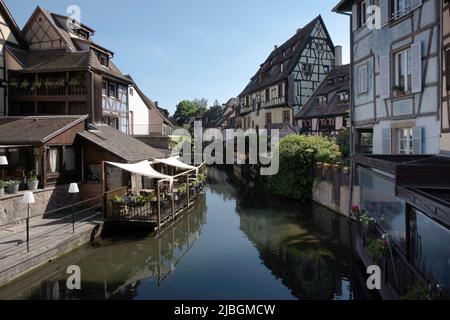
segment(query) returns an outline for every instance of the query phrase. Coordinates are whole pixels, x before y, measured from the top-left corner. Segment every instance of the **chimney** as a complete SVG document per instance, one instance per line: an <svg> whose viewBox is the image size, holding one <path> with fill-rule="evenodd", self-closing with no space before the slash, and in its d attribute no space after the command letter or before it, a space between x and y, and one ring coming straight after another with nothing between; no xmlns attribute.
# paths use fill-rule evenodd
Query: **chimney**
<svg viewBox="0 0 450 320"><path fill-rule="evenodd" d="M337 67L342 66L342 46L339 45L335 47L335 66Z"/></svg>
<svg viewBox="0 0 450 320"><path fill-rule="evenodd" d="M300 28L296 30L296 33L298 33L302 31L302 28Z"/></svg>
<svg viewBox="0 0 450 320"><path fill-rule="evenodd" d="M154 102L156 107L157 109L159 106L159 102L157 101Z"/></svg>
<svg viewBox="0 0 450 320"><path fill-rule="evenodd" d="M274 50L277 50L278 49L278 45L274 45Z"/></svg>

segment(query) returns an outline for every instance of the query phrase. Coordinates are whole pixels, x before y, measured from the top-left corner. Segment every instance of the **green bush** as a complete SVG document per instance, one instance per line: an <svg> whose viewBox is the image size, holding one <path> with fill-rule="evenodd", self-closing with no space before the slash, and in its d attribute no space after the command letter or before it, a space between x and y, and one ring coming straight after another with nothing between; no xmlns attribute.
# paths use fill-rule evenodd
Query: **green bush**
<svg viewBox="0 0 450 320"><path fill-rule="evenodd" d="M312 191L314 180L314 167L317 162L328 163L335 163L341 156L338 145L330 138L322 136L314 136L290 135L281 140L279 145L280 157L280 167L277 175L264 178L263 182L265 190L274 194L283 196L303 201L308 201L312 199Z"/></svg>

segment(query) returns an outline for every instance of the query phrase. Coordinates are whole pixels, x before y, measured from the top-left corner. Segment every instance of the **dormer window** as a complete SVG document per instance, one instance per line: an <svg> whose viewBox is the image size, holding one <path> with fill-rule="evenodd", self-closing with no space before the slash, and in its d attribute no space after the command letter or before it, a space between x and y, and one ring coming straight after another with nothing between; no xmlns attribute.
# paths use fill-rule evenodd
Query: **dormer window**
<svg viewBox="0 0 450 320"><path fill-rule="evenodd" d="M338 95L338 103L348 103L349 101L349 92L347 91L342 91L344 92L340 92L336 95Z"/></svg>
<svg viewBox="0 0 450 320"><path fill-rule="evenodd" d="M323 95L317 97L317 102L319 106L323 106L327 104L327 96Z"/></svg>
<svg viewBox="0 0 450 320"><path fill-rule="evenodd" d="M302 69L303 73L308 75L312 73L312 65L310 64L305 63L302 65Z"/></svg>
<svg viewBox="0 0 450 320"><path fill-rule="evenodd" d="M81 39L89 39L89 33L84 30L80 29L78 29L76 33Z"/></svg>
<svg viewBox="0 0 450 320"><path fill-rule="evenodd" d="M101 65L107 67L108 69L109 65L109 60L107 56L102 54L99 55L99 60Z"/></svg>
<svg viewBox="0 0 450 320"><path fill-rule="evenodd" d="M327 82L328 87L329 86L333 86L335 83L335 79L328 79Z"/></svg>

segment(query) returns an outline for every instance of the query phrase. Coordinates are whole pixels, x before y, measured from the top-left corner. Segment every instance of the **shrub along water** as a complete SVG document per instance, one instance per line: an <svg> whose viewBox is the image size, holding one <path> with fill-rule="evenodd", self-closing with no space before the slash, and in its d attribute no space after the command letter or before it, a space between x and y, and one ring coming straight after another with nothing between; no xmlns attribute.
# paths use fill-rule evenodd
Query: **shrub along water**
<svg viewBox="0 0 450 320"><path fill-rule="evenodd" d="M295 199L306 202L312 199L312 192L314 180L314 167L317 162L328 163L333 163L340 159L341 155L338 145L331 138L320 136L290 135L281 140L279 145L280 157L280 167L277 175L263 178L263 182L265 190L274 194Z"/></svg>

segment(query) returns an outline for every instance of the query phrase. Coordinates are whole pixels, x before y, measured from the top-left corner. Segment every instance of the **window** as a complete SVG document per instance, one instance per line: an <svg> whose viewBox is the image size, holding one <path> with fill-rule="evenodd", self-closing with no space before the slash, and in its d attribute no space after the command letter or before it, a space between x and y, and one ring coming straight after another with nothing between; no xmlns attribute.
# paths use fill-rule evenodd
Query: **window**
<svg viewBox="0 0 450 320"><path fill-rule="evenodd" d="M360 5L360 27L364 26L367 22L367 1L362 1Z"/></svg>
<svg viewBox="0 0 450 320"><path fill-rule="evenodd" d="M323 106L327 104L327 96L323 95L317 97L317 102L319 106Z"/></svg>
<svg viewBox="0 0 450 320"><path fill-rule="evenodd" d="M412 227L411 236L412 256L414 264L420 270L431 276L435 282L437 282L447 288L450 286L450 278L448 265L450 261L450 247L448 244L450 240L450 230L431 219L416 209L412 209Z"/></svg>
<svg viewBox="0 0 450 320"><path fill-rule="evenodd" d="M103 96L107 96L108 94L107 89L108 91L108 83L106 81L102 81L102 94Z"/></svg>
<svg viewBox="0 0 450 320"><path fill-rule="evenodd" d="M302 70L305 75L310 75L312 72L313 67L311 66L313 65L305 63L303 64L302 65Z"/></svg>
<svg viewBox="0 0 450 320"><path fill-rule="evenodd" d="M283 73L284 71L284 63L281 63L280 66L280 72Z"/></svg>
<svg viewBox="0 0 450 320"><path fill-rule="evenodd" d="M103 66L108 67L108 60L109 60L107 56L100 54L99 57L100 64Z"/></svg>
<svg viewBox="0 0 450 320"><path fill-rule="evenodd" d="M60 163L61 161L60 148L50 148L48 151L48 172L51 173L59 173L60 171Z"/></svg>
<svg viewBox="0 0 450 320"><path fill-rule="evenodd" d="M130 95L133 96L134 96L134 89L132 88L130 88Z"/></svg>
<svg viewBox="0 0 450 320"><path fill-rule="evenodd" d="M284 97L284 93L283 86L281 83L278 87L278 97Z"/></svg>
<svg viewBox="0 0 450 320"><path fill-rule="evenodd" d="M272 113L266 113L266 127L268 127L272 125Z"/></svg>
<svg viewBox="0 0 450 320"><path fill-rule="evenodd" d="M118 93L116 84L113 83L109 83L109 92L108 92L110 97L118 98L116 97L118 97Z"/></svg>
<svg viewBox="0 0 450 320"><path fill-rule="evenodd" d="M245 101L245 105L248 107L250 103L249 100L250 99L249 96L246 96Z"/></svg>
<svg viewBox="0 0 450 320"><path fill-rule="evenodd" d="M349 92L347 91L343 92L338 93L338 103L345 103L349 102Z"/></svg>
<svg viewBox="0 0 450 320"><path fill-rule="evenodd" d="M395 87L397 91L404 92L411 92L412 76L412 52L410 48L394 55L395 63Z"/></svg>
<svg viewBox="0 0 450 320"><path fill-rule="evenodd" d="M74 171L76 168L76 158L75 149L72 147L67 147L65 150L65 171Z"/></svg>
<svg viewBox="0 0 450 320"><path fill-rule="evenodd" d="M413 154L413 129L411 128L400 128L402 129L398 129L398 143L399 141L398 148L398 153L406 155Z"/></svg>
<svg viewBox="0 0 450 320"><path fill-rule="evenodd" d="M323 66L324 73L327 74L328 74L330 69L329 66Z"/></svg>
<svg viewBox="0 0 450 320"><path fill-rule="evenodd" d="M396 17L400 17L410 12L411 10L411 0L394 0L394 11L393 16Z"/></svg>
<svg viewBox="0 0 450 320"><path fill-rule="evenodd" d="M335 82L335 80L333 79L328 79L327 82L327 86L333 86Z"/></svg>
<svg viewBox="0 0 450 320"><path fill-rule="evenodd" d="M271 100L270 93L270 89L266 89L265 92L265 101L269 101Z"/></svg>
<svg viewBox="0 0 450 320"><path fill-rule="evenodd" d="M359 94L363 94L368 92L368 66L367 64L363 64L359 66L358 67L358 92Z"/></svg>
<svg viewBox="0 0 450 320"><path fill-rule="evenodd" d="M284 111L283 114L283 123L290 123L291 121L291 113L288 109L287 111Z"/></svg>

